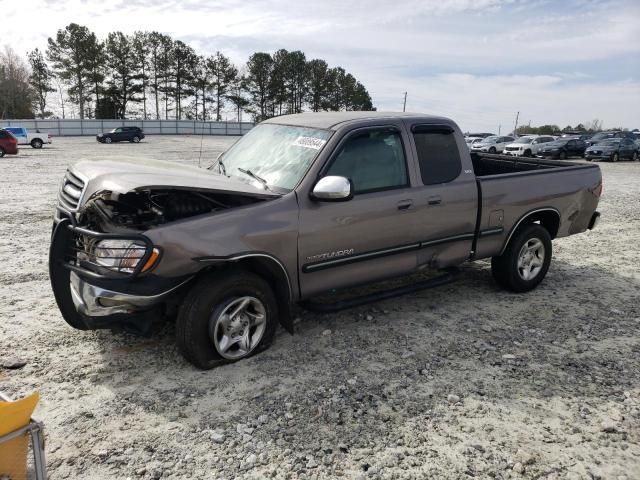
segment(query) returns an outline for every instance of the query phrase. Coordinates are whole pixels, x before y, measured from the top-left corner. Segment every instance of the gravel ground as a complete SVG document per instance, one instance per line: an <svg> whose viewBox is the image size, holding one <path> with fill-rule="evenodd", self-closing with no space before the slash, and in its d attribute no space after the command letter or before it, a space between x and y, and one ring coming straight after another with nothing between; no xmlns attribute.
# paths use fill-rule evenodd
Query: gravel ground
<svg viewBox="0 0 640 480"><path fill-rule="evenodd" d="M23 147L19 156L0 159L3 168L0 206L0 364L27 362L21 369L0 369L0 389L17 397L39 389L42 399L36 415L46 424L49 478L156 478L421 478L640 479L640 254L640 163L602 164L606 189L600 205L603 220L595 231L554 242L554 258L548 276L539 288L525 296L503 292L492 282L488 262L465 265L460 281L451 285L328 316L300 311L294 337L280 330L271 349L251 359L206 372L197 371L182 359L174 346L174 326L168 325L150 339L106 332L80 332L67 327L56 308L47 277L47 250L57 187L66 166L81 159L137 155L197 164L200 150L207 163L232 142L233 138L153 137L140 144L100 145L91 138L57 138L41 151Z"/></svg>

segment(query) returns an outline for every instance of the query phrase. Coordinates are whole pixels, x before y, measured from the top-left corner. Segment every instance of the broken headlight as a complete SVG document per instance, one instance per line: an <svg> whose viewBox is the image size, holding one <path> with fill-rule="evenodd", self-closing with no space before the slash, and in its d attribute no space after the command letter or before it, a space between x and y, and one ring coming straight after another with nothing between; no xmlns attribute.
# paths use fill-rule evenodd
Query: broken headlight
<svg viewBox="0 0 640 480"><path fill-rule="evenodd" d="M114 271L125 273L133 273L145 256L147 249L146 245L131 240L123 239L107 239L98 241L94 246L93 253L96 264ZM142 270L145 271L151 268L159 256L159 252L155 247L147 260Z"/></svg>

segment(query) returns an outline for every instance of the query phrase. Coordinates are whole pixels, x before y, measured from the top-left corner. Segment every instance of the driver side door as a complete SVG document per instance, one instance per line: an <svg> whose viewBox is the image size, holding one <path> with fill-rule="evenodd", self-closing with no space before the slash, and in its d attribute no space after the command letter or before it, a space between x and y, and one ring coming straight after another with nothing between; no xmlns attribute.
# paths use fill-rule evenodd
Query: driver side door
<svg viewBox="0 0 640 480"><path fill-rule="evenodd" d="M346 136L336 148L323 168L320 176L342 176L351 180L354 194L350 200L337 202L319 201L303 195L299 195L300 209L298 246L300 287L303 299L333 289L371 282L411 272L416 268L417 260L419 214L415 208L410 176L409 140L402 125L357 129Z"/></svg>

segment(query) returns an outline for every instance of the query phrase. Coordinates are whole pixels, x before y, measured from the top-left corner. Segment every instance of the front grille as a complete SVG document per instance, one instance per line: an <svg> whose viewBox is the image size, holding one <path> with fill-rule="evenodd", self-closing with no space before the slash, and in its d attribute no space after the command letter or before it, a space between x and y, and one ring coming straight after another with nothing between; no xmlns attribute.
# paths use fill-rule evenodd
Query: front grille
<svg viewBox="0 0 640 480"><path fill-rule="evenodd" d="M519 149L519 147L506 147L505 149L508 151L518 151Z"/></svg>
<svg viewBox="0 0 640 480"><path fill-rule="evenodd" d="M65 210L76 211L79 205L85 186L85 182L76 175L71 172L72 171L67 170L60 188L58 198L61 205Z"/></svg>

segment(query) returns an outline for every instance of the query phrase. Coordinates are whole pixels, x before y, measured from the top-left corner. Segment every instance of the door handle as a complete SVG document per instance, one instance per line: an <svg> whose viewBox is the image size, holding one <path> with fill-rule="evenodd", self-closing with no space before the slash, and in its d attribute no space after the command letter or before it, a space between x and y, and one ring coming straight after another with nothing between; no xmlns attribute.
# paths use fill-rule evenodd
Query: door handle
<svg viewBox="0 0 640 480"><path fill-rule="evenodd" d="M442 202L442 200L440 196L433 196L428 198L428 205L431 206L440 205Z"/></svg>
<svg viewBox="0 0 640 480"><path fill-rule="evenodd" d="M405 200L398 202L397 206L398 210L404 210L408 209L413 205L413 201L410 199L406 199L408 200Z"/></svg>

